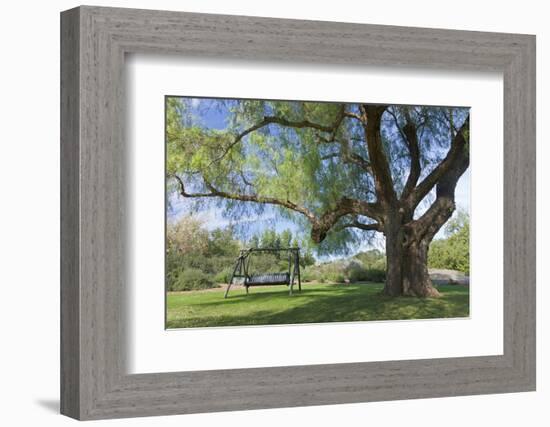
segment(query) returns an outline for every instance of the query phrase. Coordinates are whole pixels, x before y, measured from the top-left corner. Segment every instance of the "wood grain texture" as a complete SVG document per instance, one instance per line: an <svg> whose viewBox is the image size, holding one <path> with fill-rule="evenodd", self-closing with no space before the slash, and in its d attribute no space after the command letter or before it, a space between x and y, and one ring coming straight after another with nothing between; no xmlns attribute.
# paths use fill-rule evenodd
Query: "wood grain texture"
<svg viewBox="0 0 550 427"><path fill-rule="evenodd" d="M78 419L93 419L252 409L535 390L535 36L232 16L91 7L82 7L62 13L62 142L61 154L62 166L62 366L61 391L62 413ZM127 179L126 166L124 56L128 53L168 54L242 60L287 61L297 67L313 63L329 66L389 65L399 67L501 71L504 76L504 355L496 356L263 368L128 375L125 366L126 352L125 295L129 274L126 255L129 237L125 216Z"/></svg>
<svg viewBox="0 0 550 427"><path fill-rule="evenodd" d="M79 53L79 14L77 9L67 12L61 23L61 77L62 99L60 115L61 119L61 130L60 162L62 166L61 181L61 221L60 225L61 229L61 296L60 300L61 314L61 371L60 385L61 389L61 412L73 417L78 417L80 413L80 389L79 374L80 370L79 343L80 308L79 269L79 125Z"/></svg>

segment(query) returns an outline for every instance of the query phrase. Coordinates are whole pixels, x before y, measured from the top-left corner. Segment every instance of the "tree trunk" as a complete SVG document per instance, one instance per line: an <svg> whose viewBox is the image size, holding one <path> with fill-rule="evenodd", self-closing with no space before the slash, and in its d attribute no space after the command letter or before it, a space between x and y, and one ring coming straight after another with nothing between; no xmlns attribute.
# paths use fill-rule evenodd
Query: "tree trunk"
<svg viewBox="0 0 550 427"><path fill-rule="evenodd" d="M386 281L383 293L389 296L398 296L403 294L403 258L404 254L403 250L404 232L403 228L400 224L400 218L391 218L386 224L384 232L386 239Z"/></svg>
<svg viewBox="0 0 550 427"><path fill-rule="evenodd" d="M403 227L399 226L386 228L386 259L387 263L386 272L386 280L383 293L390 296L396 296L405 295L421 297L438 297L441 295L433 285L429 276L427 263L428 253L429 241L425 240L405 243Z"/></svg>
<svg viewBox="0 0 550 427"><path fill-rule="evenodd" d="M433 285L429 275L427 263L429 242L425 240L422 241L410 243L404 250L403 265L403 295L407 295L421 297L437 297L442 296Z"/></svg>

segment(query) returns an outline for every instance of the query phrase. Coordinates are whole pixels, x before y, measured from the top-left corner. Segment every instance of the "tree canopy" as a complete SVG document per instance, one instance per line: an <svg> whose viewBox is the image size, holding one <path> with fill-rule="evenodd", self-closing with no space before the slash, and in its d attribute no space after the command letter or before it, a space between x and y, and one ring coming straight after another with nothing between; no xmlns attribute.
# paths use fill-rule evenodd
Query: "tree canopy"
<svg viewBox="0 0 550 427"><path fill-rule="evenodd" d="M446 171L453 155L453 140L462 139L461 150L467 150L469 109L465 108L417 106L378 106L355 104L290 101L201 99L167 97L167 173L173 190L186 198L195 200L195 209L205 209L213 204L222 209L225 215L235 218L262 212L268 206L276 209L280 215L299 223L321 250L344 250L382 230L384 223L384 204L393 204L398 200L407 200L411 219L419 216L433 198L434 188ZM223 118L223 126L213 127L205 119L211 111ZM380 140L366 145L366 136L370 133Z"/></svg>

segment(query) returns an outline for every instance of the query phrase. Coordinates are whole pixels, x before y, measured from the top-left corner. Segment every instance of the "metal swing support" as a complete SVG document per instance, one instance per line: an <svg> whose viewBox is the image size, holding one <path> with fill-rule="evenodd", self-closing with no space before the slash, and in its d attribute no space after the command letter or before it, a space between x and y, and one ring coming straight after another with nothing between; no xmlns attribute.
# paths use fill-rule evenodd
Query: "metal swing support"
<svg viewBox="0 0 550 427"><path fill-rule="evenodd" d="M289 286L289 295L293 295L293 287L296 280L297 282L299 291L301 291L300 258L300 250L297 246L287 248L250 248L241 250L237 259L228 285L223 298L227 298L231 286L238 280L242 280L247 295L249 292L249 287L258 286L262 286L285 285ZM288 272L249 274L250 260L253 254L260 252L267 252L271 253L280 252L288 252Z"/></svg>

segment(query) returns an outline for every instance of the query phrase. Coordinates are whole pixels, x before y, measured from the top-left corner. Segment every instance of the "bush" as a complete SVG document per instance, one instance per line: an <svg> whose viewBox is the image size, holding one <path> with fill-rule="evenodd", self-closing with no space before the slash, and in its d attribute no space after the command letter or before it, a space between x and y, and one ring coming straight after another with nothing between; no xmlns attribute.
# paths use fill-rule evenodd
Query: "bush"
<svg viewBox="0 0 550 427"><path fill-rule="evenodd" d="M214 281L218 284L226 284L230 281L233 270L232 268L226 268L214 275Z"/></svg>
<svg viewBox="0 0 550 427"><path fill-rule="evenodd" d="M337 283L344 283L345 281L345 277L343 273L341 272L336 271L332 271L326 274L326 278L329 282L330 281Z"/></svg>
<svg viewBox="0 0 550 427"><path fill-rule="evenodd" d="M367 280L367 270L363 267L362 266L355 263L346 268L346 272L347 276L350 282L356 282L363 281Z"/></svg>
<svg viewBox="0 0 550 427"><path fill-rule="evenodd" d="M301 280L305 282L320 281L321 277L322 279L320 272L317 270L312 268L308 268L306 269L302 269L301 272Z"/></svg>
<svg viewBox="0 0 550 427"><path fill-rule="evenodd" d="M457 220L451 220L447 228L451 233L447 238L435 240L431 242L428 254L428 264L429 268L451 269L460 271L469 275L470 264L469 249L469 221L467 215L459 213Z"/></svg>
<svg viewBox="0 0 550 427"><path fill-rule="evenodd" d="M184 291L191 290L206 289L214 287L214 284L210 276L198 269L192 268L188 268L180 272L173 282L171 287L173 291Z"/></svg>
<svg viewBox="0 0 550 427"><path fill-rule="evenodd" d="M351 263L346 270L347 278L352 282L359 282L363 281L374 282L381 282L385 281L385 269L371 268L367 268L357 263Z"/></svg>
<svg viewBox="0 0 550 427"><path fill-rule="evenodd" d="M375 263L379 263L380 261L385 262L385 254L380 251L376 249L372 249L364 252L361 252L353 257L360 262L366 269L373 267Z"/></svg>
<svg viewBox="0 0 550 427"><path fill-rule="evenodd" d="M366 270L366 275L364 279L363 278L364 281L375 282L384 282L386 279L386 271L383 269L375 269L374 268Z"/></svg>
<svg viewBox="0 0 550 427"><path fill-rule="evenodd" d="M369 265L367 269L381 270L384 271L386 270L386 258L385 256L381 258Z"/></svg>

